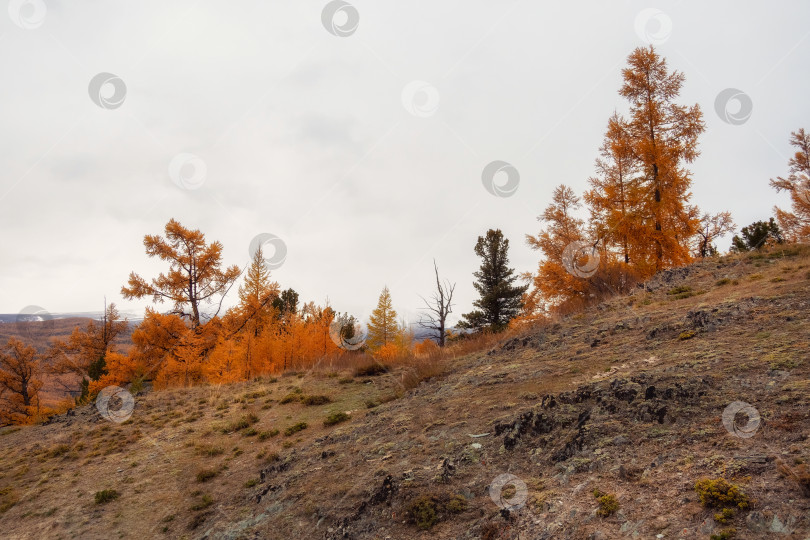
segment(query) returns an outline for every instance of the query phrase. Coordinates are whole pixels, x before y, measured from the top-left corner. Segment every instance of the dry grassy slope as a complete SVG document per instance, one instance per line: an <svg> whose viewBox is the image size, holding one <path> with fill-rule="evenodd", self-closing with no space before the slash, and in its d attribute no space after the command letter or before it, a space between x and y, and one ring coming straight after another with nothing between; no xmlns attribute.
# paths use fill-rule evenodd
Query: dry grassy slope
<svg viewBox="0 0 810 540"><path fill-rule="evenodd" d="M662 274L632 295L612 300L586 312L507 340L493 350L453 360L445 377L429 381L389 402L399 387L397 372L347 381L350 372L300 374L250 384L157 392L137 397L133 418L122 426L102 420L92 408L83 408L50 424L0 434L0 536L12 538L576 538L704 538L724 527L736 527L738 538L810 538L810 502L795 483L778 475L774 457L792 464L810 461L810 323L810 248L702 263ZM723 527L714 522L712 510L702 508L692 487L697 478L723 476L741 486L756 502ZM488 495L488 485L503 472L516 475L528 485L527 504L516 512L501 512ZM721 424L721 411L736 399L753 404L764 419L754 438L733 437ZM425 495L437 504L437 523L423 531L408 518L407 505ZM622 507L609 518L597 517L593 489L614 494ZM330 404L279 403L296 386L306 395L329 395ZM333 411L351 411L351 420L326 428L322 420ZM227 425L250 413L256 415L255 433ZM95 492L114 488L120 497L103 505L94 503ZM310 427L288 437L270 433L303 421Z"/></svg>

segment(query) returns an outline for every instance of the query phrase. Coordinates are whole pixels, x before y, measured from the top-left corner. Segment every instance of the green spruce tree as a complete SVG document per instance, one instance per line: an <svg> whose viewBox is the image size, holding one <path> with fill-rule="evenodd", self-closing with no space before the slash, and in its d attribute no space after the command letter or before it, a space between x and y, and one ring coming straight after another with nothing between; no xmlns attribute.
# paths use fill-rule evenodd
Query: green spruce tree
<svg viewBox="0 0 810 540"><path fill-rule="evenodd" d="M474 273L476 280L473 284L479 295L479 299L472 303L477 309L462 316L458 327L477 331L486 330L497 332L504 330L510 321L518 315L523 305L522 297L529 285L518 286L513 283L518 279L514 274L514 269L508 267L508 252L509 240L504 237L500 229L495 230L489 229L485 235L478 238L474 251L482 260L480 269Z"/></svg>

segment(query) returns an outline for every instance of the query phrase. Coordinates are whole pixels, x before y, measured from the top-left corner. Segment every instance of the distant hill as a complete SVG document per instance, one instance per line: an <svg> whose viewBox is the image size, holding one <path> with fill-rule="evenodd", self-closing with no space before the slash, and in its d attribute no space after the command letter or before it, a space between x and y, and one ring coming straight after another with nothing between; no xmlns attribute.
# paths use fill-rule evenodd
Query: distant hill
<svg viewBox="0 0 810 540"><path fill-rule="evenodd" d="M90 320L97 320L102 315L99 313L92 317L75 314L56 314L43 320L34 321L28 320L18 320L18 315L0 314L0 344L5 344L10 337L16 337L35 347L40 353L44 353L50 346L52 339L66 339L76 327L84 328ZM131 343L131 333L137 323L131 320L128 329L115 341L120 347L127 349Z"/></svg>

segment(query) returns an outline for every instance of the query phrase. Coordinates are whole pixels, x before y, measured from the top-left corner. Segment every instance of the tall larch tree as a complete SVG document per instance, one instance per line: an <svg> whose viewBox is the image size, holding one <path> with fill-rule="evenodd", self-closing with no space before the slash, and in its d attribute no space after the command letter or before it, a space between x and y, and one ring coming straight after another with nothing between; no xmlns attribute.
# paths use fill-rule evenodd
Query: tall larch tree
<svg viewBox="0 0 810 540"><path fill-rule="evenodd" d="M476 279L473 285L480 297L472 303L476 309L463 315L458 327L476 331L485 330L496 332L504 330L510 321L519 315L523 305L522 298L529 285L516 285L515 281L519 278L514 273L514 269L509 267L508 249L510 244L500 229L489 229L485 236L479 236L474 249L476 253L482 260L479 270L473 273Z"/></svg>
<svg viewBox="0 0 810 540"><path fill-rule="evenodd" d="M145 380L154 380L158 378L169 381L171 377L163 375L163 371L167 370L168 364L176 363L178 350L186 346L188 342L188 335L193 333L182 318L174 314L162 314L147 306L143 321L134 329L131 337L133 344L130 354L131 361L134 369L144 375Z"/></svg>
<svg viewBox="0 0 810 540"><path fill-rule="evenodd" d="M29 423L36 415L39 409L39 393L43 384L40 377L42 371L41 360L35 348L26 344L15 338L10 338L6 345L0 351L0 425Z"/></svg>
<svg viewBox="0 0 810 540"><path fill-rule="evenodd" d="M780 177L770 180L770 184L779 192L783 190L789 192L791 199L792 211L785 211L775 206L775 213L779 224L787 239L791 241L807 241L810 237L810 134L803 129L791 133L790 144L796 148L795 154L789 161L789 174L786 178Z"/></svg>
<svg viewBox="0 0 810 540"><path fill-rule="evenodd" d="M545 226L537 236L526 235L527 244L533 249L540 251L543 256L539 264L538 271L533 277L533 293L537 293L546 307L555 307L573 299L584 299L590 289L589 281L573 275L566 270L563 259L565 249L574 242L585 242L584 221L575 215L581 207L580 199L571 188L565 185L559 185L554 190L551 203L538 218Z"/></svg>
<svg viewBox="0 0 810 540"><path fill-rule="evenodd" d="M198 328L201 324L201 308L204 303L211 303L215 297L223 297L239 276L239 267L233 266L222 270L222 245L219 241L207 244L203 233L198 230L188 229L172 218L165 226L165 238L155 235L146 235L143 241L148 257L156 257L170 264L168 273L163 273L149 282L134 272L129 275L128 286L122 287L121 292L125 299L138 299L151 296L154 303L172 302L173 306L173 313L189 321L192 329Z"/></svg>
<svg viewBox="0 0 810 540"><path fill-rule="evenodd" d="M242 333L241 352L243 359L243 380L249 380L262 369L260 358L257 358L255 343L260 334L274 323L274 317L275 308L273 304L280 294L280 288L277 282L270 282L270 271L265 263L263 251L260 246L256 251L246 274L244 282L239 289L239 319L241 319L238 330ZM232 350L240 349L234 344L228 342L228 348Z"/></svg>
<svg viewBox="0 0 810 540"><path fill-rule="evenodd" d="M636 214L641 197L639 175L639 163L635 156L627 122L615 111L609 120L607 130L595 164L597 175L589 179L591 189L584 194L584 199L590 210L593 232L603 245L616 250L626 265L631 262L631 251L635 260L635 247L638 236Z"/></svg>
<svg viewBox="0 0 810 540"><path fill-rule="evenodd" d="M641 260L635 262L643 274L650 274L667 267L683 265L691 261L690 248L699 225L698 209L690 204L691 172L684 167L698 156L698 137L705 129L701 110L697 104L687 107L676 103L685 78L682 73L668 70L666 60L651 47L635 49L628 58L628 66L622 73L624 82L619 93L630 102L630 112L626 127L632 147L640 168L642 197L639 204L640 227L635 241L641 252Z"/></svg>
<svg viewBox="0 0 810 540"><path fill-rule="evenodd" d="M274 303L280 294L280 288L278 283L270 280L270 271L265 264L262 248L258 248L248 269L243 284L239 287L240 313L247 331L256 337L273 321Z"/></svg>
<svg viewBox="0 0 810 540"><path fill-rule="evenodd" d="M377 350L395 341L400 331L397 319L397 314L393 307L390 292L386 285L380 295L377 306L373 311L370 317L366 341L367 346L372 350Z"/></svg>

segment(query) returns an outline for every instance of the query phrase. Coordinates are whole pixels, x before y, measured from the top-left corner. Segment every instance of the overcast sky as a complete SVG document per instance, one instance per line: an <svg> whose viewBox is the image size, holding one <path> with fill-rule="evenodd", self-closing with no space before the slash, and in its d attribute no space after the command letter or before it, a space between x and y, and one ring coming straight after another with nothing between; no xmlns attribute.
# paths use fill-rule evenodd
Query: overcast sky
<svg viewBox="0 0 810 540"><path fill-rule="evenodd" d="M119 291L132 270L149 279L166 267L144 255L142 236L159 233L171 217L224 243L224 263L246 265L251 241L261 233L278 236L288 248L285 261L272 275L284 287L294 287L302 297L366 319L386 283L399 313L416 319L421 295L431 294L433 257L443 276L458 283L456 316L472 308L475 239L489 228L501 228L511 243L511 263L520 272L536 269L539 256L525 245L525 234L538 232L537 216L549 202L553 186L566 182L580 194L586 187L609 115L627 108L617 93L628 53L651 42L686 79L680 102L701 105L707 126L694 170L693 201L705 211L731 210L738 227L771 216L773 204L788 205L788 196L771 190L767 179L786 174L790 131L810 126L810 2L679 2L385 1L355 0L343 6L321 0L217 2L11 0L7 14L0 12L0 138L0 313L15 313L32 303L52 312L100 310L105 295L123 310L140 314L147 303L123 301ZM519 174L518 190L496 196L483 187L482 170L496 159L511 164ZM720 117L715 108L716 96L730 87L744 93Z"/></svg>

